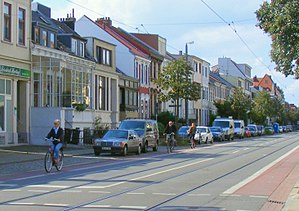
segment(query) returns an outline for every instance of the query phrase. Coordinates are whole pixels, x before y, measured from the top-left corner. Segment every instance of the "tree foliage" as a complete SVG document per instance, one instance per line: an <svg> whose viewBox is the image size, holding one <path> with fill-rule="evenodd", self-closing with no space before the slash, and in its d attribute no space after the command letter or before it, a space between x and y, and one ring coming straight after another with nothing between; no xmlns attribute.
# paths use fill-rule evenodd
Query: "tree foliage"
<svg viewBox="0 0 299 211"><path fill-rule="evenodd" d="M233 94L230 98L229 100L231 105L232 111L232 115L234 119L241 119L245 120L247 119L247 115L251 108L251 100L250 96L246 95L241 87L240 87L236 89Z"/></svg>
<svg viewBox="0 0 299 211"><path fill-rule="evenodd" d="M257 123L255 124L260 124L264 125L266 122L267 117L272 116L271 112L272 102L270 94L264 91L260 91L262 92L258 92L254 99L254 101L252 109L250 113L250 116L253 122Z"/></svg>
<svg viewBox="0 0 299 211"><path fill-rule="evenodd" d="M259 21L258 26L271 36L272 40L272 45L271 56L272 60L276 63L276 70L281 72L287 76L290 75L294 75L297 80L299 77L299 66L298 68L299 60L299 21L298 17L299 11L299 0L272 0L271 3L264 1L259 10L256 11L256 15Z"/></svg>

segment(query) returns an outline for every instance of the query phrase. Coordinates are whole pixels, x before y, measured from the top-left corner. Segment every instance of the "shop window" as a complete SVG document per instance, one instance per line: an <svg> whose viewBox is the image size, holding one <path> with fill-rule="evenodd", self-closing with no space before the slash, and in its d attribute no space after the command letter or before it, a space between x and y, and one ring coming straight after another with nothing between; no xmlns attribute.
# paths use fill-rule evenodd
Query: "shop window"
<svg viewBox="0 0 299 211"><path fill-rule="evenodd" d="M0 79L0 94L5 94L5 80L4 79Z"/></svg>
<svg viewBox="0 0 299 211"><path fill-rule="evenodd" d="M5 97L2 95L0 95L0 131L5 131Z"/></svg>

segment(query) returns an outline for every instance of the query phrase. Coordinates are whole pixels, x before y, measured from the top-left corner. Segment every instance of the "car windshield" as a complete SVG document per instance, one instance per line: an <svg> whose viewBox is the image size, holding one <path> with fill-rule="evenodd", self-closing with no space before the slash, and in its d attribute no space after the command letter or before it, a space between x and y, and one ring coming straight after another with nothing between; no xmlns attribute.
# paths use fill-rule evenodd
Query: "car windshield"
<svg viewBox="0 0 299 211"><path fill-rule="evenodd" d="M250 131L256 131L256 128L252 126L250 126L248 127Z"/></svg>
<svg viewBox="0 0 299 211"><path fill-rule="evenodd" d="M241 127L241 123L236 123L235 121L234 126L236 128L240 128Z"/></svg>
<svg viewBox="0 0 299 211"><path fill-rule="evenodd" d="M213 127L209 129L213 132L221 132L221 130L222 129Z"/></svg>
<svg viewBox="0 0 299 211"><path fill-rule="evenodd" d="M127 138L128 136L128 131L118 130L110 130L102 137L105 138Z"/></svg>
<svg viewBox="0 0 299 211"><path fill-rule="evenodd" d="M222 128L229 127L229 121L214 121L213 126L217 126Z"/></svg>
<svg viewBox="0 0 299 211"><path fill-rule="evenodd" d="M206 133L206 128L197 128L197 132L204 133Z"/></svg>
<svg viewBox="0 0 299 211"><path fill-rule="evenodd" d="M145 122L143 121L123 121L120 125L119 129L120 127L120 129L133 130L144 130L145 128Z"/></svg>

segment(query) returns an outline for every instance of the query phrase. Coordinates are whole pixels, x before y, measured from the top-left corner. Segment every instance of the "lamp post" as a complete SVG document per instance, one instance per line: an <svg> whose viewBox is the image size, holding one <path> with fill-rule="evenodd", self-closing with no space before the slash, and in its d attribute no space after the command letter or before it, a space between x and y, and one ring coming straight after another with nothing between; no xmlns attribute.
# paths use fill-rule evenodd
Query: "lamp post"
<svg viewBox="0 0 299 211"><path fill-rule="evenodd" d="M189 111L188 105L188 101L189 100L185 99L185 118L187 126L188 124L188 120L189 122L188 115L188 109ZM194 41L190 41L192 42L187 42L185 45L185 52L186 62L188 65L188 44L194 44Z"/></svg>

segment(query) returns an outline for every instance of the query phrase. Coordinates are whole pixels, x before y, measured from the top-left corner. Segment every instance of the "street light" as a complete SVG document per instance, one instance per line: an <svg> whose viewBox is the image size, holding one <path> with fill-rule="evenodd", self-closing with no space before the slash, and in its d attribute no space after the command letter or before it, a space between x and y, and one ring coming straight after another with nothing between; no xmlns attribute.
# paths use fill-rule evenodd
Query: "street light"
<svg viewBox="0 0 299 211"><path fill-rule="evenodd" d="M189 111L188 105L188 101L189 100L185 99L185 118L187 126L188 124L188 120L189 122L188 115L188 109ZM188 65L188 44L194 44L194 41L190 41L192 42L187 42L185 45L185 52L186 62Z"/></svg>

